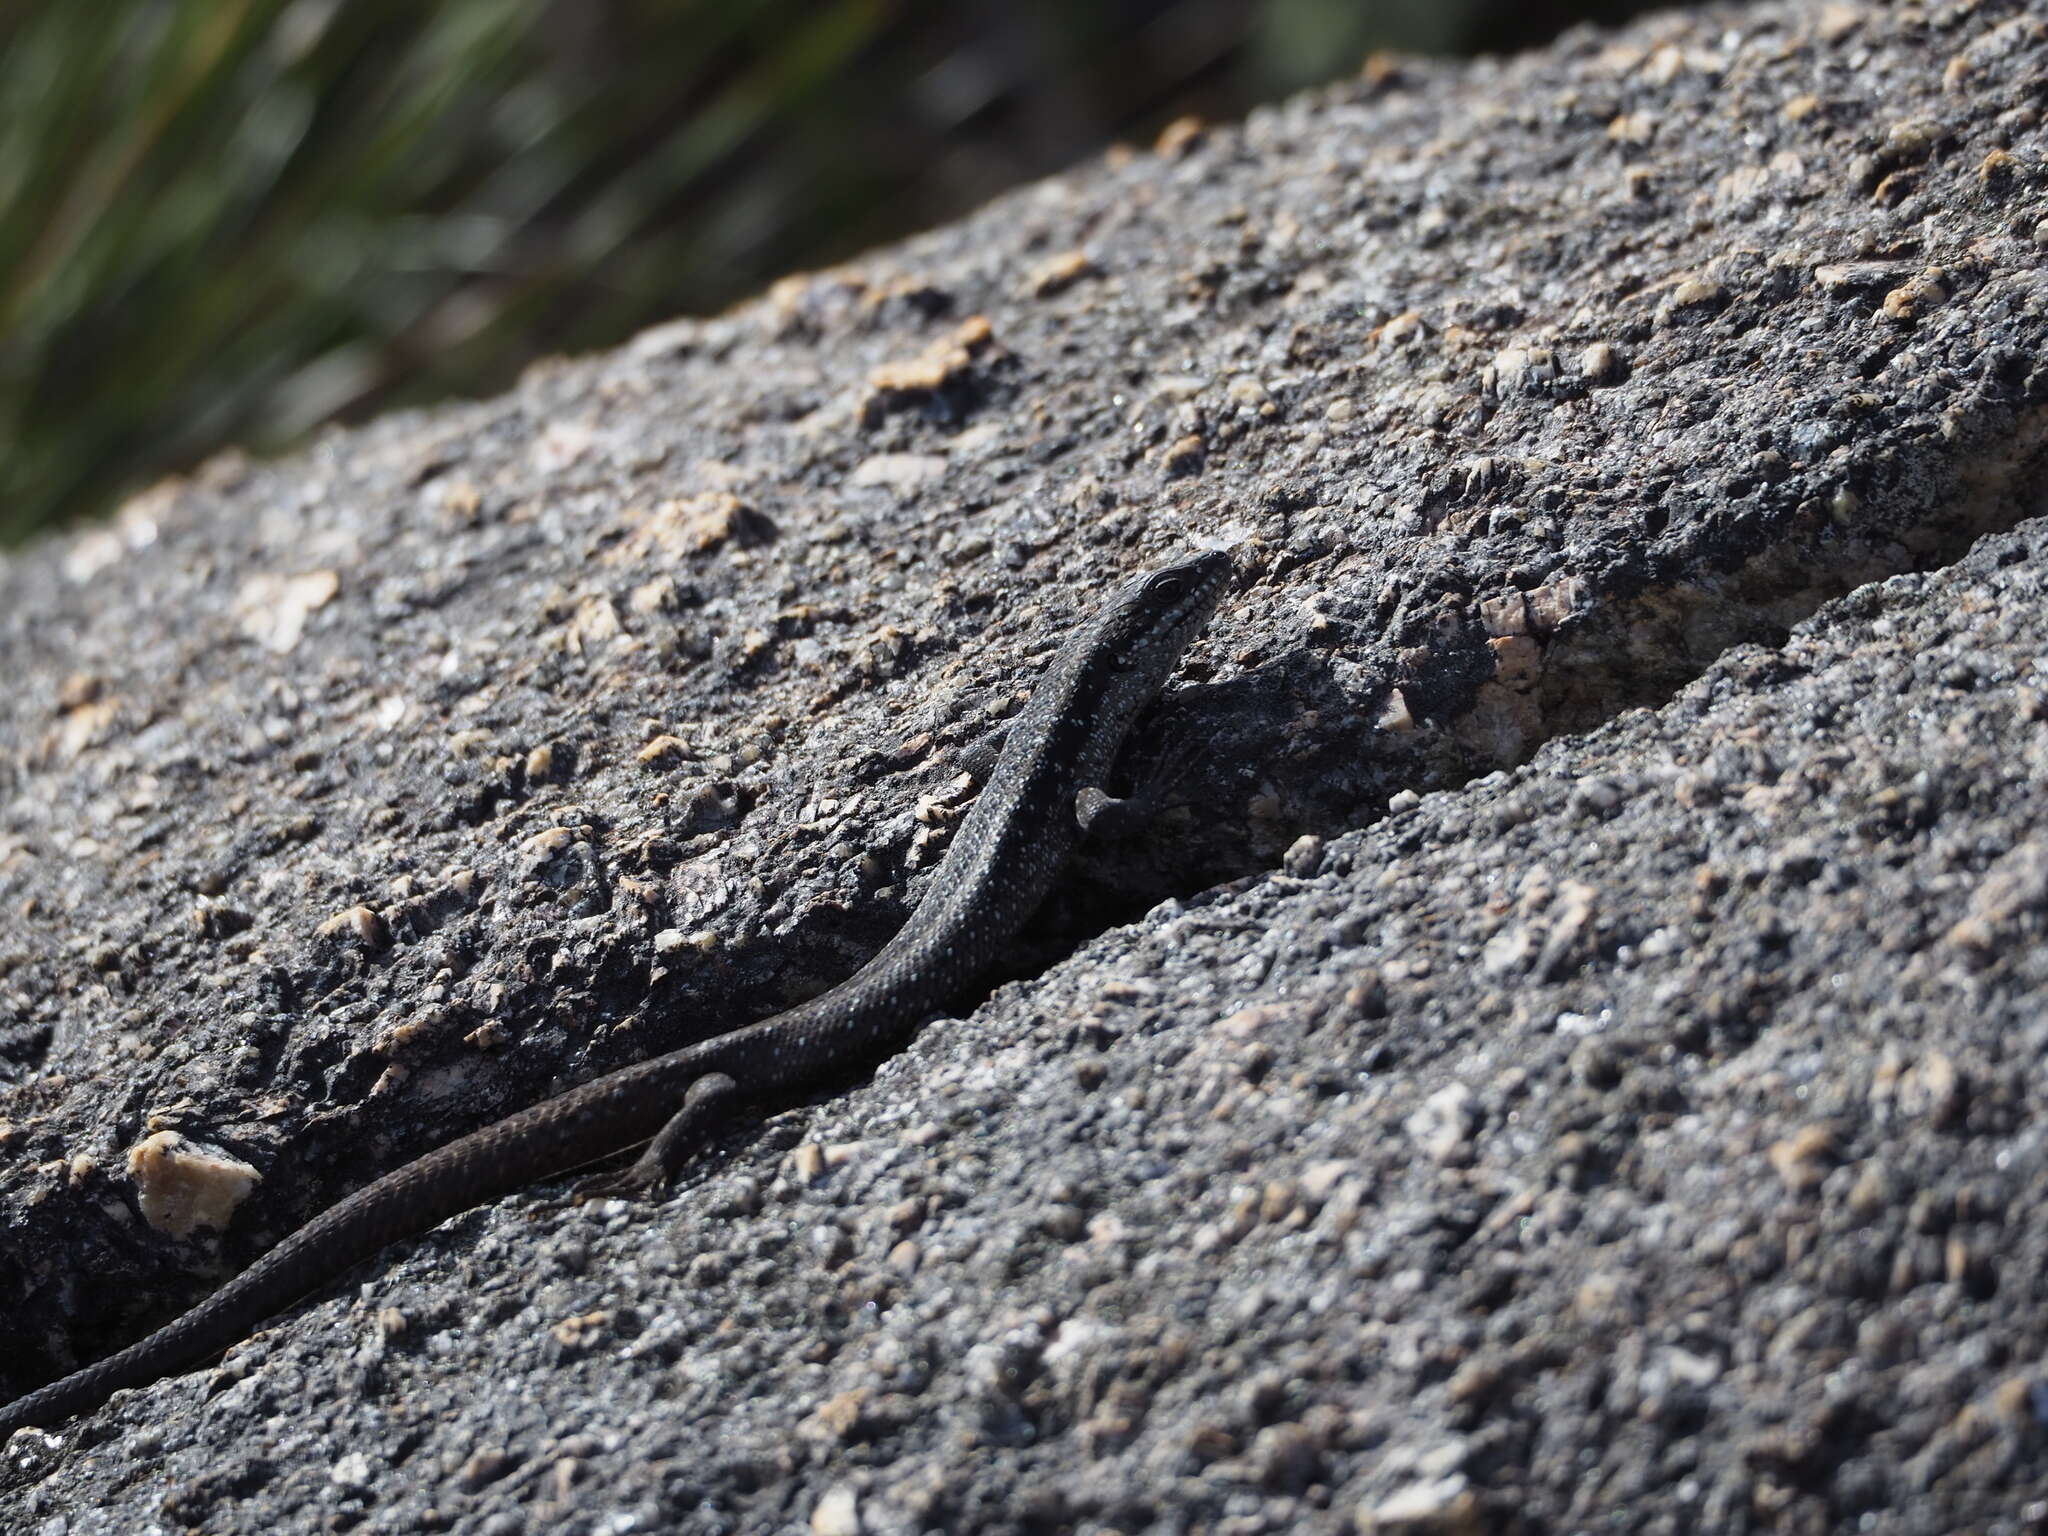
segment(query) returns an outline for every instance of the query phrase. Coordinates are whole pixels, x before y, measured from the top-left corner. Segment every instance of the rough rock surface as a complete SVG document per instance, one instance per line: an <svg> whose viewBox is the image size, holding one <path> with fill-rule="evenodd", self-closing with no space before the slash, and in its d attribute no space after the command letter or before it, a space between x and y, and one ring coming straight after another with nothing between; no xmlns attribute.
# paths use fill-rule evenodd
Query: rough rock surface
<svg viewBox="0 0 2048 1536"><path fill-rule="evenodd" d="M225 461L0 569L0 1061L0 1392L20 1391L165 1319L336 1196L430 1145L601 1068L768 1011L856 967L916 898L945 839L955 752L1012 709L1044 650L1114 579L1194 539L1239 541L1245 575L1175 695L1214 747L1152 835L1096 851L996 989L845 1090L740 1122L659 1202L575 1205L546 1185L386 1252L206 1369L125 1394L65 1436L17 1435L0 1462L0 1526L28 1530L915 1531L2024 1530L2048 1517L2048 1152L2039 1123L2048 1035L2048 525L2038 524L2048 409L2048 18L1992 3L1754 7L1663 17L1501 64L1399 67L1023 191L960 224L602 357L547 366L506 399L387 420L275 465Z"/></svg>

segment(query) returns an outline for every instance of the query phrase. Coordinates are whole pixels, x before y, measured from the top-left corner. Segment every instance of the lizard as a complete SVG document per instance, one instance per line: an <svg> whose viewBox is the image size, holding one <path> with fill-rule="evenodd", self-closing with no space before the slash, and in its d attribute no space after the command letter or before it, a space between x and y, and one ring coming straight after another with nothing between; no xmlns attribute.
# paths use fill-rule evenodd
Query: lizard
<svg viewBox="0 0 2048 1536"><path fill-rule="evenodd" d="M387 1246L482 1203L646 1142L646 1150L603 1191L634 1194L659 1188L677 1173L709 1124L738 1104L811 1086L845 1065L887 1054L991 965L1043 900L1083 836L1133 806L1107 793L1133 727L1165 687L1184 650L1210 619L1234 573L1230 555L1212 549L1128 580L1056 650L1023 709L1002 730L1000 751L916 908L892 938L847 980L788 1010L592 1079L436 1148L366 1184L308 1221L188 1311L133 1344L0 1407L0 1441L17 1428L47 1425L96 1408L118 1389L144 1384L218 1355L276 1312Z"/></svg>

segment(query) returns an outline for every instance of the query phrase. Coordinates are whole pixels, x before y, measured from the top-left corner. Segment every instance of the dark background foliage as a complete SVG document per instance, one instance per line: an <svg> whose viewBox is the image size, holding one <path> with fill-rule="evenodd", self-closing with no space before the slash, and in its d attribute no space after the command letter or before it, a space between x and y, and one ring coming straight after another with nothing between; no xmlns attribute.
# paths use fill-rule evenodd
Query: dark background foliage
<svg viewBox="0 0 2048 1536"><path fill-rule="evenodd" d="M103 508L124 491L233 442L272 451L328 419L501 387L533 356L611 345L660 317L714 310L787 271L820 265L957 212L1125 137L1142 141L1178 115L1232 118L1259 100L1355 70L1370 51L1499 52L1536 41L1576 19L1612 19L1638 7L1624 0L447 0L53 0L0 13L0 542Z"/></svg>

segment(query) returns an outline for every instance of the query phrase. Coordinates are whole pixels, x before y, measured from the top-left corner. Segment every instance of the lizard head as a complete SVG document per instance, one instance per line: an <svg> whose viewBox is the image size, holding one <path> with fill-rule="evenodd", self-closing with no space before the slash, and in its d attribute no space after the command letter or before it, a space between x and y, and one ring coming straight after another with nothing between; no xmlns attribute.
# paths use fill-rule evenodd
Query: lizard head
<svg viewBox="0 0 2048 1536"><path fill-rule="evenodd" d="M1097 650L1114 656L1120 665L1163 682L1189 643L1208 622L1226 590L1234 570L1230 556L1222 550L1204 550L1171 565L1133 578L1105 608Z"/></svg>

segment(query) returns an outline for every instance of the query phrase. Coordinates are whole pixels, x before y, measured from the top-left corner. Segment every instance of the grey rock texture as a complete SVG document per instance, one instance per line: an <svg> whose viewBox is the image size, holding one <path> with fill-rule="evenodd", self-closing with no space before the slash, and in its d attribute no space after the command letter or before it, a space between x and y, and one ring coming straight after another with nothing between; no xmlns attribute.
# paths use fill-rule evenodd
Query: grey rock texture
<svg viewBox="0 0 2048 1536"><path fill-rule="evenodd" d="M601 357L549 365L504 399L384 421L274 465L225 460L0 570L0 1060L0 1391L18 1392L159 1322L340 1194L432 1144L605 1067L767 1012L852 970L914 902L945 839L957 751L1014 708L1038 658L1114 579L1196 539L1238 542L1245 575L1173 699L1212 747L1151 835L1097 849L996 990L845 1091L736 1124L661 1201L574 1205L559 1184L477 1211L362 1267L208 1369L125 1394L65 1437L16 1436L0 1465L0 1527L52 1531L2020 1531L2048 1518L2048 1152L2038 1125L2048 1033L2048 525L2038 524L2048 409L2048 17L2019 3L1711 9L1464 68L1406 64L1023 191L960 224ZM171 1130L262 1173L220 1232L145 1219L127 1156Z"/></svg>

